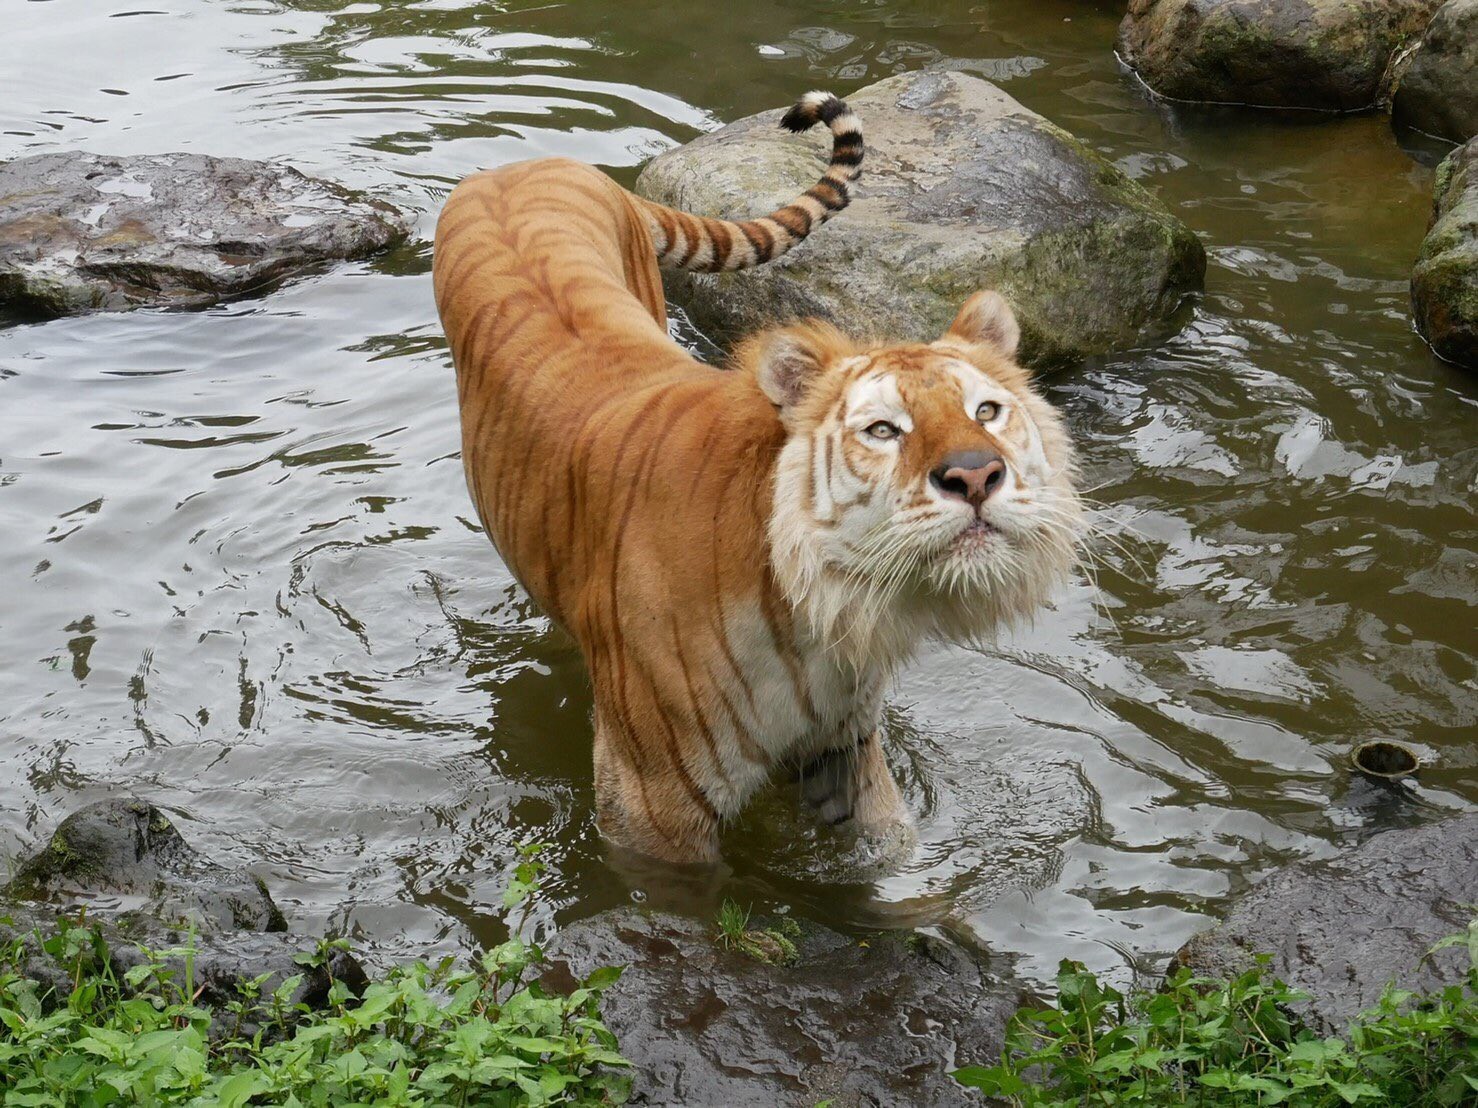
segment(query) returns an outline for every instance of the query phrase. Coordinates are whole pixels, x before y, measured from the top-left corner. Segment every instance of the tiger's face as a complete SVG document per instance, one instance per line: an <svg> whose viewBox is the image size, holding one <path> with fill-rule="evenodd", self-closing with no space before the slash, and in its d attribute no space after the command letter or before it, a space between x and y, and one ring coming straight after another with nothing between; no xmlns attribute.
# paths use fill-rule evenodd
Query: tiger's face
<svg viewBox="0 0 1478 1108"><path fill-rule="evenodd" d="M864 663L896 664L929 635L968 640L1029 617L1070 573L1082 532L1082 511L1073 481L1073 450L1058 412L1032 389L1027 373L1013 360L1020 331L1004 299L989 291L970 298L944 337L932 343L858 348L827 325L805 324L761 336L754 358L760 385L779 409L788 436L778 461L770 536L776 571L789 597L822 637Z"/></svg>

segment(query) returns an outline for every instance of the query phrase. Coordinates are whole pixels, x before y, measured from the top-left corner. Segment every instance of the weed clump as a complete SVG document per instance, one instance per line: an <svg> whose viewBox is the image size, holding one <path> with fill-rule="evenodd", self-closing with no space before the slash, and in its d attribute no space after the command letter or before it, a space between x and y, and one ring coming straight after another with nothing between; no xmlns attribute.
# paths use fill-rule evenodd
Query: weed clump
<svg viewBox="0 0 1478 1108"><path fill-rule="evenodd" d="M735 901L725 899L716 918L719 944L726 949L737 951L757 961L772 965L793 965L798 957L796 941L801 935L799 924L788 917L781 917L773 927L749 928L752 910L741 908Z"/></svg>
<svg viewBox="0 0 1478 1108"><path fill-rule="evenodd" d="M356 996L342 980L332 979L326 1008L314 1009L292 1000L302 976L292 976L264 995L266 976L239 984L239 998L220 1013L199 1006L190 947L153 953L118 977L99 931L63 921L41 947L65 971L71 990L45 989L25 974L26 942L19 938L0 946L0 1094L6 1106L139 1104L239 1107L246 1104L381 1105L598 1105L623 1103L630 1088L614 1036L600 1019L601 993L618 979L620 969L599 968L567 995L550 994L535 978L543 956L538 946L515 936L459 969L453 959L396 967ZM538 847L525 847L505 905L526 905L539 886ZM297 961L327 971L347 941L326 940Z"/></svg>
<svg viewBox="0 0 1478 1108"><path fill-rule="evenodd" d="M1268 956L1260 956L1252 969L1229 980L1199 977L1186 968L1177 971L1159 992L1126 995L1102 983L1079 963L1064 960L1057 979L1058 993L1054 1006L1019 1010L1009 1025L1001 1063L992 1067L971 1066L953 1072L959 1082L1026 1108L1089 1105L1283 1105L1299 1108L1362 1104L1425 1108L1478 1107L1478 919L1462 934L1445 939L1428 952L1459 945L1467 947L1470 965L1465 981L1428 996L1389 986L1378 1004L1352 1024L1348 1038L1322 1038L1299 1026L1288 1006L1308 997L1267 973Z"/></svg>

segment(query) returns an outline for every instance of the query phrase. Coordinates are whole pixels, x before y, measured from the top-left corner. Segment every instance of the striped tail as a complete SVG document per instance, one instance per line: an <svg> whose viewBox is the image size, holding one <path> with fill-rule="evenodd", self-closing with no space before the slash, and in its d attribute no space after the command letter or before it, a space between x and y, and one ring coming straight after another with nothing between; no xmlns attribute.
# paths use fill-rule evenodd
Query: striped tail
<svg viewBox="0 0 1478 1108"><path fill-rule="evenodd" d="M849 186L860 176L864 147L860 122L844 101L822 90L806 93L781 119L781 127L800 134L819 122L827 124L834 138L829 166L819 181L799 197L765 217L739 222L700 217L637 198L637 203L646 214L661 268L707 273L740 270L765 263L788 252L815 228L846 207L850 200Z"/></svg>

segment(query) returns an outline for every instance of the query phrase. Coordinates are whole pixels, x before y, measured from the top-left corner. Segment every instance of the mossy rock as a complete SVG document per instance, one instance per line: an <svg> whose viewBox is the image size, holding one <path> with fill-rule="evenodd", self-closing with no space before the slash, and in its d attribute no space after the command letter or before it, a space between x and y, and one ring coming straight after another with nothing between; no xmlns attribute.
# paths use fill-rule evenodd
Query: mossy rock
<svg viewBox="0 0 1478 1108"><path fill-rule="evenodd" d="M1431 20L1402 76L1392 104L1393 122L1460 143L1478 135L1478 0L1448 0Z"/></svg>
<svg viewBox="0 0 1478 1108"><path fill-rule="evenodd" d="M1443 0L1131 0L1118 34L1117 48L1121 57L1157 95L1180 100L1349 111L1374 107L1387 90L1387 71L1396 56L1419 37Z"/></svg>
<svg viewBox="0 0 1478 1108"><path fill-rule="evenodd" d="M1447 157L1440 165L1436 176L1433 221L1420 249L1411 280L1412 307L1416 326L1440 357L1472 369L1478 369L1478 139L1473 139Z"/></svg>
<svg viewBox="0 0 1478 1108"><path fill-rule="evenodd" d="M777 322L804 316L827 318L854 334L901 339L930 339L943 332L963 301L978 288L997 288L1010 300L1023 326L1023 359L1034 365L1074 360L1124 347L1169 320L1184 298L1202 286L1206 258L1199 240L1156 197L1082 143L985 80L955 72L929 71L895 76L846 96L862 123L868 147L862 177L852 204L783 259L739 274L671 276L667 289L700 326L728 339ZM642 171L635 188L641 196L697 214L744 219L777 208L814 183L826 166L831 138L821 129L797 137L779 129L777 111L748 117L656 158Z"/></svg>
<svg viewBox="0 0 1478 1108"><path fill-rule="evenodd" d="M206 860L184 840L166 815L146 801L127 798L99 802L72 814L59 825L44 848L21 863L0 896L62 906L104 904L126 913L172 925L191 926L203 931L282 931L287 923L259 877Z"/></svg>

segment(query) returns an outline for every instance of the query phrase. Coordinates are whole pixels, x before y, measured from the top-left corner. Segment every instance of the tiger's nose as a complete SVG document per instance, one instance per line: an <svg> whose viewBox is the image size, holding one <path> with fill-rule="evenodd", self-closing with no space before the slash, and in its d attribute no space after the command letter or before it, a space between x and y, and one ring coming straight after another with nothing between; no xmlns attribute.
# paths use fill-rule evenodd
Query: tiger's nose
<svg viewBox="0 0 1478 1108"><path fill-rule="evenodd" d="M946 496L962 499L978 510L983 503L989 499L1004 482L1007 470L1006 464L998 453L983 451L969 451L948 455L930 474L930 482Z"/></svg>

